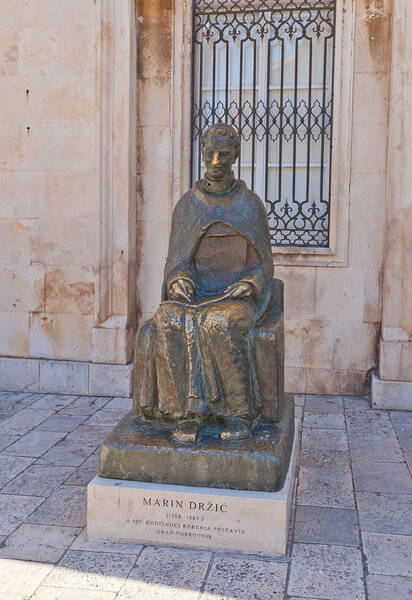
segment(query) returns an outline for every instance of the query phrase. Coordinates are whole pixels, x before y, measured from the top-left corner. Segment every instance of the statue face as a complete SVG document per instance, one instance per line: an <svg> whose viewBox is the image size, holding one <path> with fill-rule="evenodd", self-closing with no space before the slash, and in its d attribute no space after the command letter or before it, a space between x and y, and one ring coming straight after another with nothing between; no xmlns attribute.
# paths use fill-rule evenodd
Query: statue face
<svg viewBox="0 0 412 600"><path fill-rule="evenodd" d="M215 135L210 135L207 140L202 152L208 178L216 181L224 179L230 176L232 170L232 166L236 159L234 144L225 136Z"/></svg>

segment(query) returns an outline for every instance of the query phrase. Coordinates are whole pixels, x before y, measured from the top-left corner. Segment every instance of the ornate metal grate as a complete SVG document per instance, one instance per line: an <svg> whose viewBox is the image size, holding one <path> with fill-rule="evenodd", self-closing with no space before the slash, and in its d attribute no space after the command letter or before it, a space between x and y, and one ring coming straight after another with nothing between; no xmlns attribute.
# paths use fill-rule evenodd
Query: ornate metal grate
<svg viewBox="0 0 412 600"><path fill-rule="evenodd" d="M200 179L203 169L199 143L201 134L212 122L221 121L234 125L241 135L241 154L237 166L239 176L265 200L273 245L328 246L332 137L333 69L336 0L194 0L192 150L192 179Z"/></svg>

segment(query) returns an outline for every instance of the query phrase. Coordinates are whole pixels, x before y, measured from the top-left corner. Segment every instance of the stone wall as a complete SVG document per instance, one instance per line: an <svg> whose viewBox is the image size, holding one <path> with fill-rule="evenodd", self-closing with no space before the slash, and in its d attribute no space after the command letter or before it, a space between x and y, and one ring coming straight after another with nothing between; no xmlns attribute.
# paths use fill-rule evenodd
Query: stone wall
<svg viewBox="0 0 412 600"><path fill-rule="evenodd" d="M179 68L190 55L190 40L183 29L190 25L189 0L137 0L122 0L2 0L0 32L0 234L2 253L0 266L0 357L30 358L30 376L46 360L60 361L58 378L82 379L78 374L89 368L82 391L97 391L97 381L105 381L106 391L115 389L118 381L107 366L130 364L137 311L140 321L152 315L158 305L173 204L188 180L176 164L189 162L180 122L187 119L183 89L190 89L190 72ZM286 349L286 380L290 392L359 394L368 390L370 369L377 367L383 293L386 289L387 337L381 340L381 362L385 378L391 377L389 351L410 352L405 340L389 347L395 327L410 336L410 287L406 275L409 263L405 260L402 274L396 267L399 253L408 256L408 244L398 245L397 239L406 239L399 220L391 221L391 238L386 245L388 138L392 53L392 6L408 0L347 0L339 3L351 48L342 73L342 87L354 101L346 123L348 148L334 148L335 154L347 149L350 165L344 210L339 196L336 210L341 247L339 261L274 254L277 276L285 281ZM394 280L403 299L402 312L390 295ZM389 164L399 148L396 136L391 141ZM0 384L2 369L10 373L12 364L0 358ZM397 56L402 56L407 43L399 39ZM389 256L391 268L386 270L384 288L382 271ZM410 361L398 377L410 374ZM40 375L33 389L43 389ZM396 170L392 169L389 181L396 182ZM50 386L55 372L49 368ZM392 185L396 197L402 193ZM130 390L129 369L126 388Z"/></svg>
<svg viewBox="0 0 412 600"><path fill-rule="evenodd" d="M372 403L375 408L392 408L412 410L412 185L411 181L412 169L412 150L411 146L412 134L412 80L410 68L412 57L412 6L408 0L394 0L393 7L391 88L389 124L387 206L387 228L385 242L382 321L379 351L379 371L373 375L372 386Z"/></svg>
<svg viewBox="0 0 412 600"><path fill-rule="evenodd" d="M171 189L172 183L171 163L172 47L173 0L141 0L137 3L138 43L137 51L138 123L138 165L137 188L138 192L137 215L137 280L139 313L141 322L153 315L159 303L163 278L163 272L167 251L172 209Z"/></svg>
<svg viewBox="0 0 412 600"><path fill-rule="evenodd" d="M412 7L410 2L395 0L394 9L393 65L391 76L391 97L389 131L388 194L387 202L388 224L385 248L385 262L383 295L384 299L383 310L380 362L380 374L382 379L412 382L412 187L411 183L412 161L411 141L412 137L412 76L410 68L412 57L412 41L409 29L412 25Z"/></svg>
<svg viewBox="0 0 412 600"><path fill-rule="evenodd" d="M369 370L377 365L377 343L381 319L382 274L385 237L388 118L391 53L391 0L381 0L372 3L368 0L356 1L354 28L353 101L350 188L348 221L347 262L346 267L277 267L277 274L285 281L286 343L286 357L287 379L291 390L312 393L332 393L361 394L369 388Z"/></svg>
<svg viewBox="0 0 412 600"><path fill-rule="evenodd" d="M1 3L0 46L0 228L1 250L0 283L0 355L20 357L41 357L86 361L91 357L94 302L94 228L95 166L95 8L93 0L34 1L6 0Z"/></svg>
<svg viewBox="0 0 412 600"><path fill-rule="evenodd" d="M0 378L1 389L120 395L129 395L131 390L131 367L122 367L131 360L136 318L136 43L134 0L3 0L1 4L0 47L0 357Z"/></svg>

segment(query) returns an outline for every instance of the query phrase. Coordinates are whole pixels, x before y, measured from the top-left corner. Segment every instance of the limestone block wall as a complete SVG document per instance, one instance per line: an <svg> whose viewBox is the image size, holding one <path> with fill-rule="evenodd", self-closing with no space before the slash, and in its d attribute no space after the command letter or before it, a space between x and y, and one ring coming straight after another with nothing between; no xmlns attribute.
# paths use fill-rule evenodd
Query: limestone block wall
<svg viewBox="0 0 412 600"><path fill-rule="evenodd" d="M164 265L166 257L172 210L171 187L173 178L171 155L172 139L171 118L172 96L172 28L174 8L174 0L140 0L137 4L137 86L138 93L137 122L138 156L137 179L137 290L140 321L152 316L158 306L160 299Z"/></svg>
<svg viewBox="0 0 412 600"><path fill-rule="evenodd" d="M0 10L0 379L0 389L112 395L129 395L131 391L131 363L136 313L136 2L131 0L2 0Z"/></svg>
<svg viewBox="0 0 412 600"><path fill-rule="evenodd" d="M3 0L1 4L0 48L0 358L0 379L0 387L22 378L22 371L13 371L14 359L25 361L28 386L37 371L33 392L42 389L42 359L60 361L58 368L43 365L51 386L59 379L72 382L63 389L80 393L113 393L121 384L106 365L130 365L136 317L141 321L152 315L158 305L173 204L187 185L188 131L190 112L190 82L190 0ZM399 187L396 169L402 150L394 133L388 149L390 88L408 80L401 69L395 72L391 56L407 57L406 42L398 35L392 46L392 8L410 0L342 0L338 3L352 49L341 73L341 84L352 100L352 110L345 120L349 174L344 207L339 196L336 206L337 230L340 236L339 261L273 253L277 276L285 281L286 353L286 381L289 392L358 394L368 390L369 371L378 365L378 342L382 319L382 296L385 300L385 331L381 337L381 367L383 379L394 378L394 353L402 350L405 364L395 377L410 378L410 332L409 237L397 215L400 206L408 220L409 200ZM392 93L391 121L396 132L398 99ZM407 189L408 161L404 162L402 189ZM130 391L130 369L124 372L126 396ZM411 101L405 94L401 103L407 113ZM7 384L1 384L3 373L9 373ZM404 197L404 204L387 200Z"/></svg>
<svg viewBox="0 0 412 600"><path fill-rule="evenodd" d="M91 357L95 283L94 234L95 160L95 5L93 0L61 0L54 2L43 0L4 0L1 4L0 45L0 233L1 247L0 270L0 355L14 357L41 357L75 360L87 360Z"/></svg>

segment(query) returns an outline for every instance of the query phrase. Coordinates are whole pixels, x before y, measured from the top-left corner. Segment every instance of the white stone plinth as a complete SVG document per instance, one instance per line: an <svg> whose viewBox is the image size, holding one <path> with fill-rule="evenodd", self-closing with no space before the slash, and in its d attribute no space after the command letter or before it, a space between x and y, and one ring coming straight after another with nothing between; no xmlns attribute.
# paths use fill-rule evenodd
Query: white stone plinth
<svg viewBox="0 0 412 600"><path fill-rule="evenodd" d="M412 382L402 381L393 381L380 379L378 372L372 373L371 398L371 402L372 408L377 409L397 410L408 411L412 411Z"/></svg>
<svg viewBox="0 0 412 600"><path fill-rule="evenodd" d="M87 513L87 531L89 539L124 540L150 544L219 550L239 551L277 555L285 554L286 550L290 511L293 493L296 451L296 434L291 461L284 487L275 493L155 484L95 477L88 486Z"/></svg>

